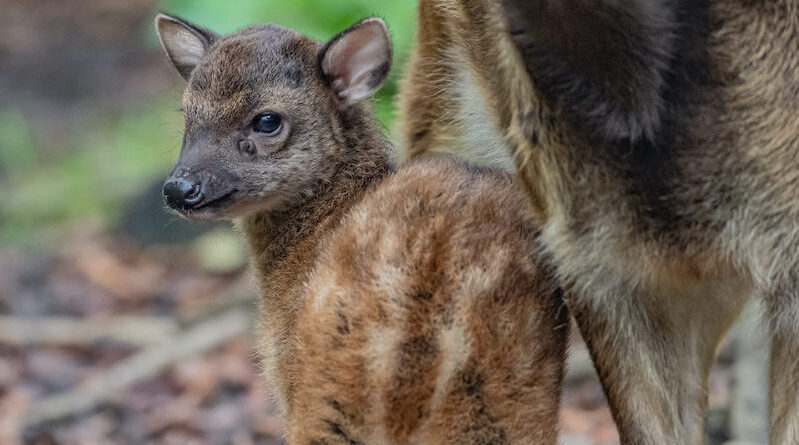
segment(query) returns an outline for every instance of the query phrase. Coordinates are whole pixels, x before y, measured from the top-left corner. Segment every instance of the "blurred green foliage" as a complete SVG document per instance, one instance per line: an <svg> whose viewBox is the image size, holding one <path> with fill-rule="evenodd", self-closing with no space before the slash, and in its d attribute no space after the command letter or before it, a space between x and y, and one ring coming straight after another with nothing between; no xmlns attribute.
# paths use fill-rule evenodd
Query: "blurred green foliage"
<svg viewBox="0 0 799 445"><path fill-rule="evenodd" d="M175 129L181 125L180 115L160 102L157 107L129 111L98 121L66 149L58 152L50 159L37 159L38 149L34 141L33 129L18 113L8 112L0 114L0 161L3 165L4 175L0 180L0 243L25 246L49 242L54 229L65 223L86 220L101 225L114 224L126 200L134 197L153 180L164 174L168 165L176 160L180 134Z"/></svg>
<svg viewBox="0 0 799 445"><path fill-rule="evenodd" d="M36 126L11 104L0 104L0 245L32 246L47 244L59 226L86 220L111 228L117 221L127 200L133 199L148 185L163 178L177 158L182 130L181 116L176 111L182 85L175 83L175 91L155 101L151 98L135 100L121 110L107 111L98 103L99 117L74 133L79 136L67 140L65 147L44 153L37 141ZM416 0L239 0L233 3L214 0L163 0L160 9L223 33L256 23L269 22L292 28L319 40L326 40L361 18L372 16L382 16L389 25L395 45L395 67L387 84L375 99L379 116L388 129L393 118L393 97L397 90L396 83L413 37L416 6ZM131 43L157 49L157 43L151 25L147 23L142 30L142 41Z"/></svg>

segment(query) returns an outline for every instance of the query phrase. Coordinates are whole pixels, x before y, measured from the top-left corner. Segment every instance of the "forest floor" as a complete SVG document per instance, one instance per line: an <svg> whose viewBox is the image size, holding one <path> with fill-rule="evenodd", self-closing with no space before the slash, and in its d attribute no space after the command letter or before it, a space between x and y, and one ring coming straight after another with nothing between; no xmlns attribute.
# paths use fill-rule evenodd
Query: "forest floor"
<svg viewBox="0 0 799 445"><path fill-rule="evenodd" d="M43 256L0 248L0 443L63 444L122 444L135 443L168 444L280 444L281 422L260 374L253 344L254 288L241 258L221 264L208 264L205 259L219 252L235 234L217 230L201 236L187 246L140 245L117 235L80 227L65 234L56 253ZM579 337L575 334L563 398L561 425L568 444L613 444L619 440L603 394ZM707 429L713 445L730 440L735 368L729 346L711 373L709 388L710 414Z"/></svg>

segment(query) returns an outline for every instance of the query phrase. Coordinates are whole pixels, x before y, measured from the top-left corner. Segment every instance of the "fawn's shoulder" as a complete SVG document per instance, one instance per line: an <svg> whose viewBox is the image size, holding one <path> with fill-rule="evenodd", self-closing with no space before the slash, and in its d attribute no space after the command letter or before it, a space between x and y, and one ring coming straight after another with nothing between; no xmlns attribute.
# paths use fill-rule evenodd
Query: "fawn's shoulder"
<svg viewBox="0 0 799 445"><path fill-rule="evenodd" d="M476 264L497 267L505 261L537 260L529 254L535 244L538 231L529 211L524 195L511 175L500 171L447 160L428 160L409 164L389 176L366 194L343 218L338 229L331 235L318 260L317 269L330 269L342 283L353 283L371 276L380 277L387 287L406 285L412 281L435 282L435 273L452 278L462 273L461 264ZM391 272L392 267L401 265L403 269ZM485 258L491 258L490 265Z"/></svg>

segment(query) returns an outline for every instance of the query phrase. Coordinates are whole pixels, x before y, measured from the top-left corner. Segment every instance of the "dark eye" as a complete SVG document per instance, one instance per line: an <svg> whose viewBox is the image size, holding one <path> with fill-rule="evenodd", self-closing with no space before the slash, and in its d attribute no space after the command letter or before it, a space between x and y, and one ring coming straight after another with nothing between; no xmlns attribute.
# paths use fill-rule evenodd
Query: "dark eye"
<svg viewBox="0 0 799 445"><path fill-rule="evenodd" d="M275 135L282 129L282 119L280 115L275 113L267 113L255 118L252 125L254 130L269 135Z"/></svg>

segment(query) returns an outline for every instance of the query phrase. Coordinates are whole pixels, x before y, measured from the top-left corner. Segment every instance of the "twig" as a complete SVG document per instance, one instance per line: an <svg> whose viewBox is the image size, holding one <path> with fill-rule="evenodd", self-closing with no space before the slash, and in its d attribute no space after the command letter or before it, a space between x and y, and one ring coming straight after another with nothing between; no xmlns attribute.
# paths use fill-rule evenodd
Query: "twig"
<svg viewBox="0 0 799 445"><path fill-rule="evenodd" d="M135 383L158 375L174 363L214 348L227 340L248 330L250 323L249 311L242 308L235 308L197 324L179 334L172 340L161 344L150 346L111 367L75 388L35 402L25 416L23 422L23 426L30 426L64 417L87 410L101 403L112 399L126 388Z"/></svg>
<svg viewBox="0 0 799 445"><path fill-rule="evenodd" d="M250 273L245 272L223 291L205 304L193 310L185 312L181 314L180 321L189 323L199 319L203 319L232 307L244 304L249 304L251 308L255 297L258 293L253 279Z"/></svg>

